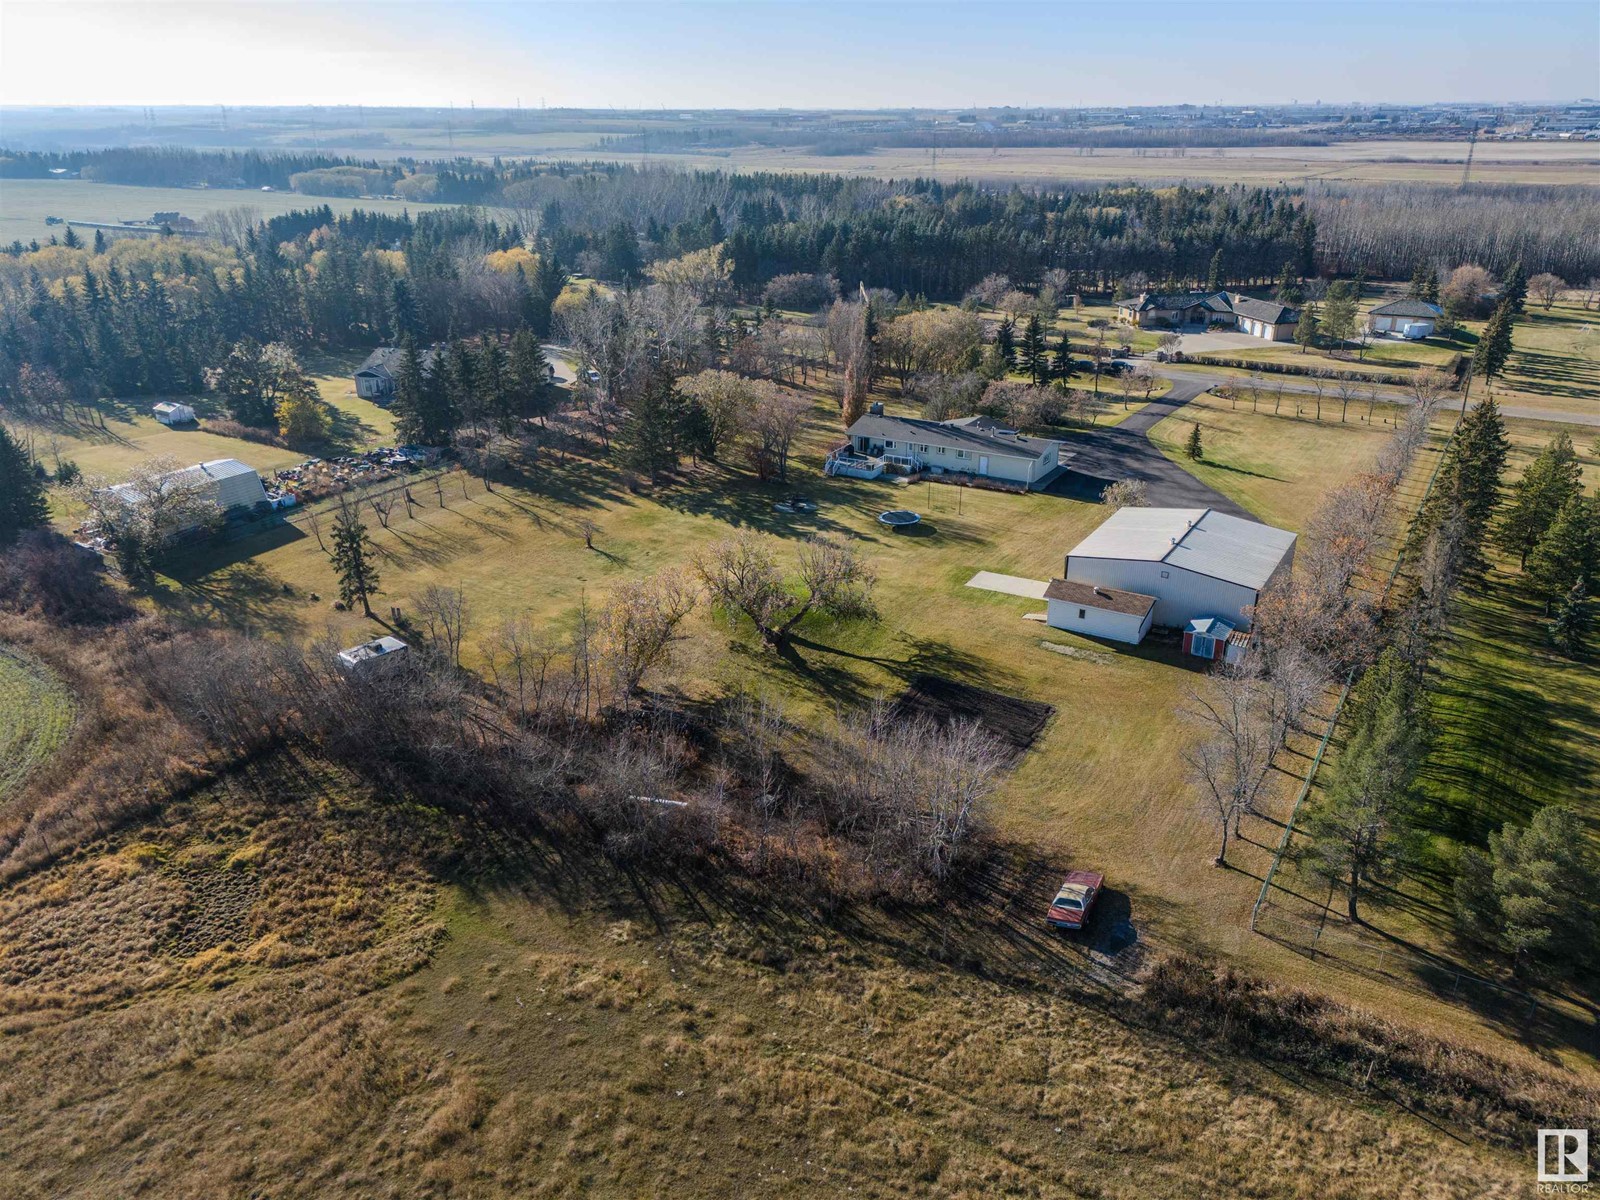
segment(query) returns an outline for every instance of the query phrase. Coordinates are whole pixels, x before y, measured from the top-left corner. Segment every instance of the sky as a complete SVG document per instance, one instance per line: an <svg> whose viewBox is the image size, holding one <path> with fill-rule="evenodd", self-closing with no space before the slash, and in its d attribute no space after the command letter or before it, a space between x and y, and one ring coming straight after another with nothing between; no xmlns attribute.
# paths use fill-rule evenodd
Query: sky
<svg viewBox="0 0 1600 1200"><path fill-rule="evenodd" d="M845 3L732 0L714 3L415 3L319 2L3 0L0 4L0 105L187 104L679 108L858 108L1203 103L1506 101L1548 102L1600 96L1600 5L1593 0L1275 0L1138 0L1073 2Z"/></svg>

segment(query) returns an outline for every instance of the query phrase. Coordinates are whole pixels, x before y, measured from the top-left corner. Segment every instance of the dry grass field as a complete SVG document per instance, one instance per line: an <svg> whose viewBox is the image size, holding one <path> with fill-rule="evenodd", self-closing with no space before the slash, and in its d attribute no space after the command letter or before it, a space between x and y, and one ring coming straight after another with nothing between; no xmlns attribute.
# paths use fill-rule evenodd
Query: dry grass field
<svg viewBox="0 0 1600 1200"><path fill-rule="evenodd" d="M1370 1094L1275 1071L1137 1023L1084 980L1078 955L1024 932L1024 912L994 925L960 964L936 962L934 931L893 919L833 930L782 904L747 904L684 880L653 885L552 847L484 846L492 831L457 826L443 813L367 795L315 763L281 756L262 761L1 894L0 1111L8 1127L0 1190L21 1200L145 1193L180 1200L230 1195L301 1197L897 1195L1179 1197L1207 1194L1342 1200L1391 1192L1426 1162L1423 1194L1438 1198L1524 1195L1528 1155L1461 1139Z"/></svg>

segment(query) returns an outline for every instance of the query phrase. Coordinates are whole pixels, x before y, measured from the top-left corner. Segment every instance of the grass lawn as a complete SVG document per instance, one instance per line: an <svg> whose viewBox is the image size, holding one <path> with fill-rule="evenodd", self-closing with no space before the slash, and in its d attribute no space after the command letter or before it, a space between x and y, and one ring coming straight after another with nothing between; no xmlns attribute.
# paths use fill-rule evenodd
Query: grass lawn
<svg viewBox="0 0 1600 1200"><path fill-rule="evenodd" d="M70 691L55 673L35 659L0 645L0 801L26 778L28 774L48 759L64 741L73 723L75 707Z"/></svg>
<svg viewBox="0 0 1600 1200"><path fill-rule="evenodd" d="M1527 1154L1466 1139L1395 1107L1150 1029L1084 984L1081 957L1062 939L1041 937L1028 907L954 905L923 923L869 912L842 915L846 934L777 897L755 897L694 877L666 881L613 869L589 850L454 821L438 811L361 791L317 763L278 754L166 805L161 816L112 833L0 893L10 984L0 1054L8 1129L0 1192L21 1198L141 1193L179 1200L209 1200L222 1190L291 1195L672 1196L1102 1196L1110 1200L1256 1195L1293 1200L1384 1194L1399 1162L1428 1162L1438 1196L1510 1195L1527 1175ZM1266 1177L1254 1148L1265 1143L1297 1165ZM943 933L960 965L936 962Z"/></svg>
<svg viewBox="0 0 1600 1200"><path fill-rule="evenodd" d="M444 508L430 485L419 489L416 515L370 531L380 550L383 592L374 608L411 610L416 593L432 584L464 587L474 609L467 661L478 662L475 643L501 619L524 612L556 639L584 602L599 603L612 583L688 562L696 550L738 527L767 531L789 545L818 530L862 538L880 578L877 597L885 619L876 625L807 621L787 656L772 655L707 611L690 619L676 674L690 694L737 686L779 697L794 717L811 722L903 689L915 673L930 672L1056 706L1057 716L1000 794L1001 828L1058 861L1091 864L1110 873L1142 930L1207 941L1247 911L1253 885L1245 873L1219 874L1210 866L1212 831L1189 796L1181 754L1197 730L1176 712L1205 677L1162 641L1135 650L1088 641L1020 618L1038 603L969 589L964 582L980 568L1043 579L1060 573L1064 552L1104 518L1103 508L1053 497L828 479L811 472L836 429L828 400L820 393L815 418L788 485L762 485L742 470L708 467L701 476L648 494L630 495L604 463L546 457L524 487L498 486L492 495L458 472L444 484ZM303 513L282 530L170 564L160 601L178 613L306 638L329 628L348 644L382 631L357 615L331 612L334 578ZM1269 514L1291 521L1282 509L1364 461L1378 439L1370 430L1335 430L1324 423L1303 462L1321 461L1264 495ZM910 506L925 516L916 535L891 535L876 523L879 511ZM820 501L817 514L792 518L772 512L773 500L797 489ZM1283 420L1284 441L1304 446L1311 426ZM577 523L587 516L599 525L594 551L585 548ZM1083 654L1075 657L1045 650L1045 640ZM1242 864L1261 851L1248 845L1239 850Z"/></svg>
<svg viewBox="0 0 1600 1200"><path fill-rule="evenodd" d="M1233 402L1206 393L1157 425L1149 436L1167 457L1267 521L1299 532L1328 488L1369 467L1390 430L1395 409L1380 405L1375 411L1376 426L1365 423L1366 403L1350 405L1348 422L1339 422L1339 401L1324 402L1324 419L1318 423L1309 416L1314 397L1286 395L1281 417L1272 415L1266 402L1253 414L1247 401ZM1198 462L1189 459L1183 448L1196 421L1201 425L1205 458ZM1291 416L1297 399L1306 416Z"/></svg>

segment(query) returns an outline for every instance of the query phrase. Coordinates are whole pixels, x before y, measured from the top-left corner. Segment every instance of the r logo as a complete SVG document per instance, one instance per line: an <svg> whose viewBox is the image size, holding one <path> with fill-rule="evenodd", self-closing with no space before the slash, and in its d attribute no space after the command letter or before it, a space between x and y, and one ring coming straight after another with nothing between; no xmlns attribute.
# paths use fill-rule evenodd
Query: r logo
<svg viewBox="0 0 1600 1200"><path fill-rule="evenodd" d="M1588 1129L1539 1129L1538 1134L1538 1183L1587 1183L1589 1178L1588 1163Z"/></svg>

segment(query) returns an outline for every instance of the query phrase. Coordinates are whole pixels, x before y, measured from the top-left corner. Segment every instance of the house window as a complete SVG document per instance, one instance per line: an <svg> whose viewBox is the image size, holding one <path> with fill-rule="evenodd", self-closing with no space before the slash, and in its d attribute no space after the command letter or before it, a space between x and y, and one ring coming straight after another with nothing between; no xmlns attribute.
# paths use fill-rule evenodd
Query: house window
<svg viewBox="0 0 1600 1200"><path fill-rule="evenodd" d="M1078 613L1078 619L1082 620L1086 618L1086 609L1082 608L1079 608Z"/></svg>
<svg viewBox="0 0 1600 1200"><path fill-rule="evenodd" d="M920 453L927 453L930 447L926 444L918 444L913 448Z"/></svg>
<svg viewBox="0 0 1600 1200"><path fill-rule="evenodd" d="M1170 572L1165 570L1160 572L1160 577L1163 579L1170 578Z"/></svg>
<svg viewBox="0 0 1600 1200"><path fill-rule="evenodd" d="M885 439L884 445L886 449L893 448L895 444L893 440L889 440Z"/></svg>
<svg viewBox="0 0 1600 1200"><path fill-rule="evenodd" d="M936 448L936 453L940 455L946 454L946 447L941 446Z"/></svg>
<svg viewBox="0 0 1600 1200"><path fill-rule="evenodd" d="M958 449L956 452L956 458L966 458L966 451Z"/></svg>

